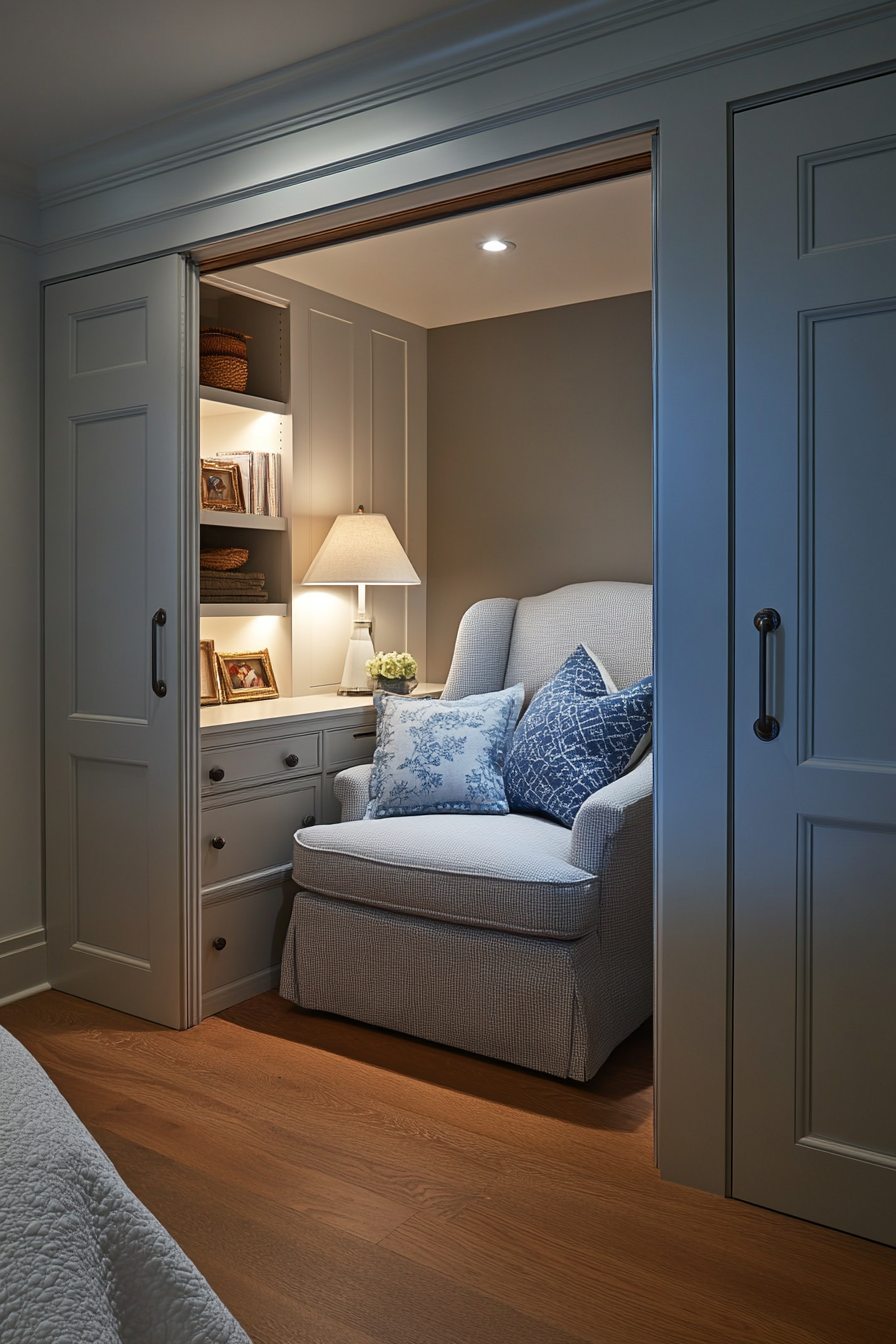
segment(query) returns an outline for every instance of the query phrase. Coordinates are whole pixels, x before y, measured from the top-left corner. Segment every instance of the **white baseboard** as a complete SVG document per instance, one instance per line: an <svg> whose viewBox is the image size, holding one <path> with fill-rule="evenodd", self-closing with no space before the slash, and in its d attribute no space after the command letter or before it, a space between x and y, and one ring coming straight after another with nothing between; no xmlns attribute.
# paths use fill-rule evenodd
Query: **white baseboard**
<svg viewBox="0 0 896 1344"><path fill-rule="evenodd" d="M280 979L280 963L252 975L219 987L202 995L202 1014L203 1018L213 1015L228 1007L278 986Z"/></svg>
<svg viewBox="0 0 896 1344"><path fill-rule="evenodd" d="M47 962L45 932L43 928L38 928L0 939L0 1006L51 988L47 979Z"/></svg>

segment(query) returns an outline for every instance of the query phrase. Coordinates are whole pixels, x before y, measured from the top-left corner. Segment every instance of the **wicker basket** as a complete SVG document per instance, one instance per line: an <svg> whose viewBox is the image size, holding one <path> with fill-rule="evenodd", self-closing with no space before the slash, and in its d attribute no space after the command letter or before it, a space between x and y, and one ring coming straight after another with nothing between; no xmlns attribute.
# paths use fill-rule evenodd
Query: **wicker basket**
<svg viewBox="0 0 896 1344"><path fill-rule="evenodd" d="M247 562L249 555L249 550L241 548L214 548L200 550L200 570L225 571L232 571L238 569Z"/></svg>
<svg viewBox="0 0 896 1344"><path fill-rule="evenodd" d="M218 327L208 327L200 330L200 384L244 393L248 382L247 342L251 336L233 329Z"/></svg>

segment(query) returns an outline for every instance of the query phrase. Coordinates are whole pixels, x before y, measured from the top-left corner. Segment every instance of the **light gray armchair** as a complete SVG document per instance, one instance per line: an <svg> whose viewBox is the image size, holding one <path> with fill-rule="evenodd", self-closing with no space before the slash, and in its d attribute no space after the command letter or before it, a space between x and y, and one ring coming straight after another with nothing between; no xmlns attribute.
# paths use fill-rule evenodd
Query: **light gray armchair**
<svg viewBox="0 0 896 1344"><path fill-rule="evenodd" d="M586 1081L652 1010L652 756L648 755L620 779L590 796L570 829L531 815L485 816L436 815L364 820L371 766L346 770L335 781L343 823L300 830L295 838L293 875L299 887L284 951L280 994L302 1006L339 1014L564 1077ZM598 654L619 687L629 686L651 671L651 587L638 584L594 581L524 600L492 599L473 605L461 623L444 696L450 700L523 682L528 701L582 641Z"/></svg>

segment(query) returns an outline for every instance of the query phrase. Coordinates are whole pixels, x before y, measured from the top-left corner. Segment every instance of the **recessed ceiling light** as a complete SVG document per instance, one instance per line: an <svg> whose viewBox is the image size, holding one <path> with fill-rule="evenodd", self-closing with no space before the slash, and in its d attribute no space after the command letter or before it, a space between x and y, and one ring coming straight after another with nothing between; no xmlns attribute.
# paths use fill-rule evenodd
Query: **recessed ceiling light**
<svg viewBox="0 0 896 1344"><path fill-rule="evenodd" d="M503 252L515 249L515 244L508 240L493 238L479 244L479 248L488 252L497 253Z"/></svg>

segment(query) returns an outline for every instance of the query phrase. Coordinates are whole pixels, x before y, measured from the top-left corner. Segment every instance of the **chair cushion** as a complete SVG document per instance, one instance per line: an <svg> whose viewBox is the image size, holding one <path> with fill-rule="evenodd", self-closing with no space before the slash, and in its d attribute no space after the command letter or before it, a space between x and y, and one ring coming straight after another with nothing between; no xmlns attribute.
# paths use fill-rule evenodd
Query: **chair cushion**
<svg viewBox="0 0 896 1344"><path fill-rule="evenodd" d="M293 875L299 886L317 893L395 911L474 926L560 939L578 938L597 926L600 879L569 863L570 832L546 819L518 815L490 816L428 815L352 822L301 829L295 836Z"/></svg>
<svg viewBox="0 0 896 1344"><path fill-rule="evenodd" d="M376 748L370 782L370 799L366 814L368 820L438 813L503 814L509 811L503 783L504 761L522 705L523 687L519 686L458 701L410 700L388 695L373 696L378 715Z"/></svg>
<svg viewBox="0 0 896 1344"><path fill-rule="evenodd" d="M590 795L621 776L642 740L652 720L653 689L651 676L622 691L608 694L605 681L592 656L581 644L551 680L538 691L517 729L504 774L507 796L512 809L543 813L571 827L580 807Z"/></svg>

